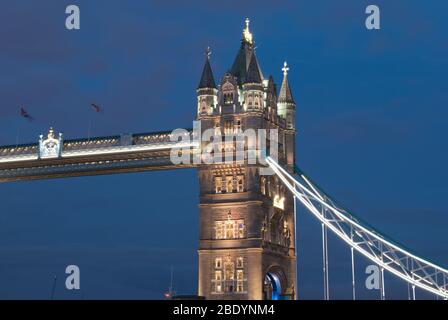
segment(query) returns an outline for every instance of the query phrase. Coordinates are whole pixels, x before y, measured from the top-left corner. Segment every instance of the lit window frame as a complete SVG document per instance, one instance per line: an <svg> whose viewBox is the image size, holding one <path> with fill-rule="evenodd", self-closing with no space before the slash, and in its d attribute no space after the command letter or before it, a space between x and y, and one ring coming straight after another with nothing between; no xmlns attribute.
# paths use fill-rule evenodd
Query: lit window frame
<svg viewBox="0 0 448 320"><path fill-rule="evenodd" d="M222 180L223 180L221 176L216 176L214 177L215 181L215 193L217 194L221 194L223 190L222 185Z"/></svg>
<svg viewBox="0 0 448 320"><path fill-rule="evenodd" d="M240 269L244 268L244 258L242 257L237 257L237 268L241 268Z"/></svg>
<svg viewBox="0 0 448 320"><path fill-rule="evenodd" d="M222 258L215 258L215 269L222 269Z"/></svg>
<svg viewBox="0 0 448 320"><path fill-rule="evenodd" d="M220 270L216 270L215 273L215 292L218 293L222 293L223 291L223 287L222 283L223 283L222 271Z"/></svg>
<svg viewBox="0 0 448 320"><path fill-rule="evenodd" d="M215 232L214 239L219 240L237 239L241 239L245 238L245 219L230 219L226 220L215 220L214 225Z"/></svg>

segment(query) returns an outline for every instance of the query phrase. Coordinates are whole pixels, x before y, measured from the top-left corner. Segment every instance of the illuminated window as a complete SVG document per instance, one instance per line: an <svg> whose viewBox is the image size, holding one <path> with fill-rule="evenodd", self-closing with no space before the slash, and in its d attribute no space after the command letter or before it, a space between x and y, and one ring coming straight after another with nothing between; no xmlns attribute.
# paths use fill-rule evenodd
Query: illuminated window
<svg viewBox="0 0 448 320"><path fill-rule="evenodd" d="M219 293L222 292L222 271L215 271L215 292Z"/></svg>
<svg viewBox="0 0 448 320"><path fill-rule="evenodd" d="M267 194L270 198L272 196L272 192L271 188L272 190L271 186L271 182L269 179L268 181Z"/></svg>
<svg viewBox="0 0 448 320"><path fill-rule="evenodd" d="M238 238L243 238L244 236L244 222L243 220L239 220L238 223Z"/></svg>
<svg viewBox="0 0 448 320"><path fill-rule="evenodd" d="M232 104L234 100L234 86L230 83L227 82L222 85L223 100L224 104Z"/></svg>
<svg viewBox="0 0 448 320"><path fill-rule="evenodd" d="M222 221L216 221L215 224L215 238L218 239L224 239L224 222Z"/></svg>
<svg viewBox="0 0 448 320"><path fill-rule="evenodd" d="M266 195L266 178L264 177L262 177L260 182L260 186L261 192L263 195Z"/></svg>
<svg viewBox="0 0 448 320"><path fill-rule="evenodd" d="M222 178L223 177L217 176L215 178L215 192L218 193L222 193Z"/></svg>
<svg viewBox="0 0 448 320"><path fill-rule="evenodd" d="M243 268L244 264L244 260L243 257L238 257L237 260L237 268Z"/></svg>
<svg viewBox="0 0 448 320"><path fill-rule="evenodd" d="M226 224L226 230L225 235L226 233L226 239L229 239L236 238L235 235L236 221L234 220L228 220Z"/></svg>
<svg viewBox="0 0 448 320"><path fill-rule="evenodd" d="M230 193L233 192L233 176L226 176L226 192Z"/></svg>
<svg viewBox="0 0 448 320"><path fill-rule="evenodd" d="M239 292L243 292L244 290L244 274L243 270L237 270L237 284L236 291Z"/></svg>
<svg viewBox="0 0 448 320"><path fill-rule="evenodd" d="M214 277L212 280L213 289L215 293L229 293L233 292L242 293L244 292L245 288L244 282L246 281L244 277L245 276L243 268L243 257L237 257L235 261L230 255L223 257L215 258L215 267L219 264L221 270L214 270Z"/></svg>
<svg viewBox="0 0 448 320"><path fill-rule="evenodd" d="M231 239L244 238L244 234L245 228L244 220L233 220L229 219L225 221L215 221L215 239Z"/></svg>
<svg viewBox="0 0 448 320"><path fill-rule="evenodd" d="M242 175L238 175L237 178L237 192L243 192L244 190L244 176Z"/></svg>
<svg viewBox="0 0 448 320"><path fill-rule="evenodd" d="M224 104L232 104L233 102L233 93L231 92L229 93L224 93Z"/></svg>
<svg viewBox="0 0 448 320"><path fill-rule="evenodd" d="M234 280L234 263L230 261L226 261L224 265L224 279L227 280Z"/></svg>
<svg viewBox="0 0 448 320"><path fill-rule="evenodd" d="M225 125L224 128L224 134L226 135L230 135L234 133L234 125L232 120L226 120L224 124Z"/></svg>
<svg viewBox="0 0 448 320"><path fill-rule="evenodd" d="M221 269L222 267L222 258L216 258L215 261L215 268L217 269Z"/></svg>
<svg viewBox="0 0 448 320"><path fill-rule="evenodd" d="M238 133L242 132L241 127L241 120L237 120L235 126L235 132Z"/></svg>
<svg viewBox="0 0 448 320"><path fill-rule="evenodd" d="M224 288L225 292L233 292L234 290L234 281L235 273L234 266L234 262L231 261L230 257L228 257L224 263L224 278L225 284Z"/></svg>

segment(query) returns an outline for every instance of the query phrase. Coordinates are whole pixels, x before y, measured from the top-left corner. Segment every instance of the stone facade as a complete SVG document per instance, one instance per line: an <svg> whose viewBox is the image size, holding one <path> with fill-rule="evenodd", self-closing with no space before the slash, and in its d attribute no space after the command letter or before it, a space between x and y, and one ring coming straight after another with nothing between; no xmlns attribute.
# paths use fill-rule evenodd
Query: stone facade
<svg viewBox="0 0 448 320"><path fill-rule="evenodd" d="M198 174L200 183L200 243L198 252L199 256L199 295L211 299L246 299L297 298L296 275L294 201L292 196L275 176L261 174L260 169L267 167L259 162L251 164L245 159L231 163L204 164L199 166ZM278 162L289 170L293 170L295 151L295 104L288 84L286 65L282 87L278 96L273 78L264 79L255 54L253 40L247 20L240 49L231 70L223 76L220 85L216 88L208 53L198 90L197 118L201 123L201 132L211 128L216 134L231 135L250 129L278 130ZM278 112L279 106L283 112ZM234 151L230 145L230 152Z"/></svg>

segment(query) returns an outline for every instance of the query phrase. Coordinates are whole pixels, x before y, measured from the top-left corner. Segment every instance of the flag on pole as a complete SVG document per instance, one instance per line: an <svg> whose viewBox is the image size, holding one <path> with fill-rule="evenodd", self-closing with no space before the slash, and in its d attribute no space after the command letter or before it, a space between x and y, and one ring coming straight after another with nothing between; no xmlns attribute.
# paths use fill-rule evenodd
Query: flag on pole
<svg viewBox="0 0 448 320"><path fill-rule="evenodd" d="M99 105L95 103L91 103L90 105L92 109L95 113L99 113L103 112L103 109ZM90 141L91 128L92 124L92 116L89 115L88 132L88 140Z"/></svg>
<svg viewBox="0 0 448 320"><path fill-rule="evenodd" d="M94 103L91 103L91 106L94 111L98 113L101 112L102 112L102 108L98 105Z"/></svg>
<svg viewBox="0 0 448 320"><path fill-rule="evenodd" d="M23 107L21 108L20 109L20 116L24 118L30 120L28 121L33 121L34 119Z"/></svg>

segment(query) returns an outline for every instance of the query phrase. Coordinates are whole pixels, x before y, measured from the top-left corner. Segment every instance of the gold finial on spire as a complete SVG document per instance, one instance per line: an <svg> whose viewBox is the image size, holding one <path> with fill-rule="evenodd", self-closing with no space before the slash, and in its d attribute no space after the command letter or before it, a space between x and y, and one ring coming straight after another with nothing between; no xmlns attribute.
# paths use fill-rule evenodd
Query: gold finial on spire
<svg viewBox="0 0 448 320"><path fill-rule="evenodd" d="M212 53L210 46L207 46L205 54L206 54L207 59L210 59L210 57Z"/></svg>
<svg viewBox="0 0 448 320"><path fill-rule="evenodd" d="M250 44L253 44L253 36L251 32L250 31L249 27L250 23L250 19L248 18L246 18L245 22L246 26L244 30L243 31L243 40Z"/></svg>
<svg viewBox="0 0 448 320"><path fill-rule="evenodd" d="M286 61L285 60L284 65L282 69L284 76L287 76L289 70L290 70Z"/></svg>

